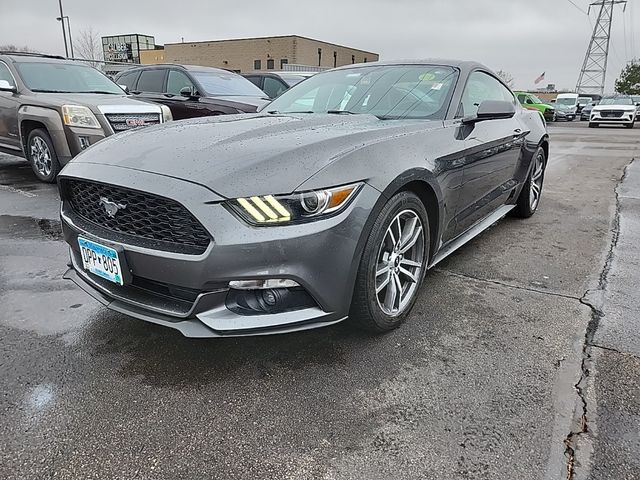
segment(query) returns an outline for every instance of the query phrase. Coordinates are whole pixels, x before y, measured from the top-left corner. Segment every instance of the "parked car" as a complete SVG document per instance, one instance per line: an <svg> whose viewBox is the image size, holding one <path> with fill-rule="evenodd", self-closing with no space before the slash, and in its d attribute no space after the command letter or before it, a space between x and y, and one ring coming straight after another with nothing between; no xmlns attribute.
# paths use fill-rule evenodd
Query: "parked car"
<svg viewBox="0 0 640 480"><path fill-rule="evenodd" d="M270 102L264 92L243 77L235 73L220 69L208 67L170 64L172 65L152 65L133 68L120 73L115 77L115 81L127 89L129 93L139 98L164 105L170 108L174 119L178 120L197 117L256 112L261 107Z"/></svg>
<svg viewBox="0 0 640 480"><path fill-rule="evenodd" d="M269 72L267 73L257 72L242 75L267 94L268 97L272 99L278 96L283 92L302 81L314 75L317 72Z"/></svg>
<svg viewBox="0 0 640 480"><path fill-rule="evenodd" d="M578 114L578 101L579 95L572 93L568 93L566 94L559 94L556 98L555 104L556 112L556 119L561 120L574 121Z"/></svg>
<svg viewBox="0 0 640 480"><path fill-rule="evenodd" d="M126 142L105 140L67 165L60 178L62 230L70 247L71 267L65 275L107 306L134 317L180 330L187 337L233 336L287 332L330 325L347 319L364 328L380 333L398 327L409 314L427 270L508 213L526 219L539 207L549 147L544 121L539 113L522 108L509 88L492 71L477 63L432 61L364 63L319 73L282 94L261 113L177 122L128 134Z"/></svg>
<svg viewBox="0 0 640 480"><path fill-rule="evenodd" d="M628 128L634 128L634 124L636 120L637 111L637 107L632 98L633 97L622 95L604 97L597 106L592 109L589 121L589 128L597 127L603 124L616 124L623 125Z"/></svg>
<svg viewBox="0 0 640 480"><path fill-rule="evenodd" d="M29 53L0 52L0 151L24 157L29 161L37 178L45 182L54 182L59 171L72 157L109 135L133 128L162 123L171 119L171 112L166 108L129 98L120 87L99 71L87 65L60 57Z"/></svg>
<svg viewBox="0 0 640 480"><path fill-rule="evenodd" d="M548 104L540 99L536 95L526 92L514 92L522 106L528 109L533 110L537 110L542 114L546 121L555 121L555 109L552 105Z"/></svg>
<svg viewBox="0 0 640 480"><path fill-rule="evenodd" d="M635 104L637 108L636 110L636 114L635 119L636 122L640 120L640 95L631 95L632 100Z"/></svg>
<svg viewBox="0 0 640 480"><path fill-rule="evenodd" d="M591 112L594 106L598 105L598 101L593 101L583 107L580 113L580 119L581 121L585 121L589 120Z"/></svg>
<svg viewBox="0 0 640 480"><path fill-rule="evenodd" d="M579 97L578 95L577 106L577 113L579 114L581 113L583 108L588 105L592 103L594 100L594 98L590 96L586 96L580 95Z"/></svg>

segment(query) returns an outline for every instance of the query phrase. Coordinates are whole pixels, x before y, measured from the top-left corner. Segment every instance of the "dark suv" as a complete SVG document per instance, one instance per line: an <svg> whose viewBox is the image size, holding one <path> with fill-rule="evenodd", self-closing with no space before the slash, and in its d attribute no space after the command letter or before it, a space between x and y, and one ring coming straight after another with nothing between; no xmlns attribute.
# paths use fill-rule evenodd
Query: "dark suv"
<svg viewBox="0 0 640 480"><path fill-rule="evenodd" d="M175 120L206 116L255 112L270 101L262 90L238 74L217 68L168 64L170 65L153 65L133 68L118 74L115 78L116 83L128 89L129 93L143 99L165 105L170 108Z"/></svg>
<svg viewBox="0 0 640 480"><path fill-rule="evenodd" d="M36 176L42 181L53 182L61 168L76 154L107 136L136 127L161 123L172 118L168 108L129 98L121 88L99 71L87 65L54 56L8 52L0 52L0 151L24 157L30 162Z"/></svg>

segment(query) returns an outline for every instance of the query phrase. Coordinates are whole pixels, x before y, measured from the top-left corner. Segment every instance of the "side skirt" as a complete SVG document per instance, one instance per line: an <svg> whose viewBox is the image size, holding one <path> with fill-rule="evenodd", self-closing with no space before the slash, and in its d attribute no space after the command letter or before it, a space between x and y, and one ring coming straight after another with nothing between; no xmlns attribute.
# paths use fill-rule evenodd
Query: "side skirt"
<svg viewBox="0 0 640 480"><path fill-rule="evenodd" d="M457 237L437 252L428 268L431 268L484 231L492 225L507 215L516 205L504 205Z"/></svg>

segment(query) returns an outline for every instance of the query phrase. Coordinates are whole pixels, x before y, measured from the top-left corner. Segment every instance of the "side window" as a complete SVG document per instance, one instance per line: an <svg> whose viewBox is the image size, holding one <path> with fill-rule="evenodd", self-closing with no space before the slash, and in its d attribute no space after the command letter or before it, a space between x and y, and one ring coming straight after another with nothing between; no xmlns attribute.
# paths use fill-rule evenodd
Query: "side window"
<svg viewBox="0 0 640 480"><path fill-rule="evenodd" d="M11 86L15 87L16 86L13 78L8 68L5 64L0 62L0 80L4 80L8 82Z"/></svg>
<svg viewBox="0 0 640 480"><path fill-rule="evenodd" d="M183 72L178 70L170 70L168 75L167 86L167 91L166 93L170 94L179 95L181 90L186 87L194 89L194 85L187 75Z"/></svg>
<svg viewBox="0 0 640 480"><path fill-rule="evenodd" d="M275 98L288 88L280 81L271 77L264 77L264 84L263 91L271 98Z"/></svg>
<svg viewBox="0 0 640 480"><path fill-rule="evenodd" d="M467 84L463 93L461 104L458 113L458 117L461 117L476 114L479 106L484 100L493 100L508 101L514 103L514 96L502 83L492 76L483 72L473 72L469 77Z"/></svg>
<svg viewBox="0 0 640 480"><path fill-rule="evenodd" d="M144 70L140 75L137 86L137 90L144 92L161 93L163 90L163 85L165 73L165 69L152 69L150 70Z"/></svg>
<svg viewBox="0 0 640 480"><path fill-rule="evenodd" d="M518 100L521 104L524 104L526 100L526 95L521 94L517 96Z"/></svg>
<svg viewBox="0 0 640 480"><path fill-rule="evenodd" d="M138 74L138 72L128 72L130 73L125 73L117 80L117 84L127 86L130 91L134 89L136 81Z"/></svg>
<svg viewBox="0 0 640 480"><path fill-rule="evenodd" d="M254 75L250 76L246 76L245 78L251 82L259 88L261 88L261 77L257 75Z"/></svg>

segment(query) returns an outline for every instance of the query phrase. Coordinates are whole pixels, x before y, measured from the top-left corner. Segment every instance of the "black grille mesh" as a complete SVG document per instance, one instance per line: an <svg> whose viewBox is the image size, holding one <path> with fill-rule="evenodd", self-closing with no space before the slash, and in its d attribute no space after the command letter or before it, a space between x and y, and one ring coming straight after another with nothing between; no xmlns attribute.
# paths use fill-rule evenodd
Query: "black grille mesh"
<svg viewBox="0 0 640 480"><path fill-rule="evenodd" d="M210 241L209 234L193 215L180 204L170 199L150 194L115 186L80 180L63 180L63 188L69 204L75 213L101 230L106 230L146 240L149 247L164 250L180 252L201 253L205 251ZM102 198L125 207L120 209L113 217L108 216Z"/></svg>

